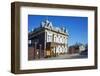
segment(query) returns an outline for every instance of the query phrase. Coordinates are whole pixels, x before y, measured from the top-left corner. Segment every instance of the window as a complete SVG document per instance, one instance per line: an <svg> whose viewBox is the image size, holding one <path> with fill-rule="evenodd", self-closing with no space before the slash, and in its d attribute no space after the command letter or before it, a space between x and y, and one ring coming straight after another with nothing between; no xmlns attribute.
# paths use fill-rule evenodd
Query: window
<svg viewBox="0 0 100 76"><path fill-rule="evenodd" d="M28 43L31 44L32 43L31 40L28 40Z"/></svg>
<svg viewBox="0 0 100 76"><path fill-rule="evenodd" d="M52 42L52 35L48 35L48 42Z"/></svg>
<svg viewBox="0 0 100 76"><path fill-rule="evenodd" d="M56 35L54 35L54 42L56 42Z"/></svg>

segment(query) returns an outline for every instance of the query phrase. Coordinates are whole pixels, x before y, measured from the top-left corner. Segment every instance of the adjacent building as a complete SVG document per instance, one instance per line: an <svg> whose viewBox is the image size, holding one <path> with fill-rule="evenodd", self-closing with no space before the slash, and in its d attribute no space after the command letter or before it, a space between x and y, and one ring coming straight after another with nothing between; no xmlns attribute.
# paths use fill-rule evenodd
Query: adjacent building
<svg viewBox="0 0 100 76"><path fill-rule="evenodd" d="M53 23L48 20L44 20L46 21L41 22L40 26L34 29L30 32L28 34L28 39L29 45L28 43L29 48L33 48L34 49L34 53L33 57L34 56L33 58L40 58L49 57L56 56L62 54L64 54L68 52L68 34L67 30L63 27L62 28L56 27L53 25Z"/></svg>
<svg viewBox="0 0 100 76"><path fill-rule="evenodd" d="M86 46L80 43L77 44L77 42L75 45L69 46L69 48L68 53L71 54L80 53L86 50Z"/></svg>

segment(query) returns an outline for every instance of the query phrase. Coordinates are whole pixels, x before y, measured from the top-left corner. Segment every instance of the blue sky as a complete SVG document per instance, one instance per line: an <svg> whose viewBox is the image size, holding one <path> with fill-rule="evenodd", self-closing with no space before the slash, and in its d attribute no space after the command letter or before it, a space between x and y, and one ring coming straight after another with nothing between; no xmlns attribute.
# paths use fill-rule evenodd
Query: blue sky
<svg viewBox="0 0 100 76"><path fill-rule="evenodd" d="M47 19L52 22L55 27L62 27L62 26L66 28L68 31L69 35L68 44L71 45L72 45L78 42L81 43L85 44L88 43L88 17L82 17L68 16L50 16L46 15L48 16L44 15L28 15L28 31L30 31L35 28L39 26L40 26L41 21L45 21Z"/></svg>

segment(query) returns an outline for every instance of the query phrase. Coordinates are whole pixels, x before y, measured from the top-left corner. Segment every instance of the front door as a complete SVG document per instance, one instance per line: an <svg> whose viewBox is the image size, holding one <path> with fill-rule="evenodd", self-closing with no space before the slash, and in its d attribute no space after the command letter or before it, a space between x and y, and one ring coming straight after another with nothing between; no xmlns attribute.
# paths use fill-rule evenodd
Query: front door
<svg viewBox="0 0 100 76"><path fill-rule="evenodd" d="M51 56L51 50L47 50L46 54L48 58L49 57Z"/></svg>

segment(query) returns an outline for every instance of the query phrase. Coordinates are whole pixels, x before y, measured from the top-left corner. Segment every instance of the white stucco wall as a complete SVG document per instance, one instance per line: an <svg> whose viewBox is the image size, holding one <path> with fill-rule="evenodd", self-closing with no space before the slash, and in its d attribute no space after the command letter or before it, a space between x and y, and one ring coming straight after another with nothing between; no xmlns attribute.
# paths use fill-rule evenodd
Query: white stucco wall
<svg viewBox="0 0 100 76"><path fill-rule="evenodd" d="M54 39L54 42L58 43L67 44L68 39L67 38L65 35L59 34L56 33L48 30L46 30L47 34L47 42L53 42ZM54 38L53 36L54 33Z"/></svg>
<svg viewBox="0 0 100 76"><path fill-rule="evenodd" d="M56 50L56 53L60 54L61 53L67 53L68 50L66 49L68 49L67 44L68 39L67 38L65 35L59 34L56 33L48 30L45 31L47 35L46 34L47 38L46 36L47 40L46 38L47 42L53 42L53 39L55 43L60 43L58 44L62 43L60 44L65 44L65 46L58 45L52 50ZM53 35L54 33L54 37Z"/></svg>

